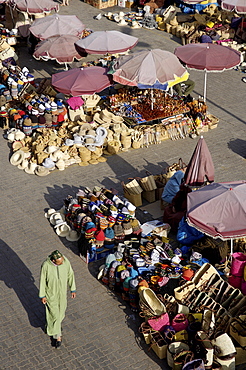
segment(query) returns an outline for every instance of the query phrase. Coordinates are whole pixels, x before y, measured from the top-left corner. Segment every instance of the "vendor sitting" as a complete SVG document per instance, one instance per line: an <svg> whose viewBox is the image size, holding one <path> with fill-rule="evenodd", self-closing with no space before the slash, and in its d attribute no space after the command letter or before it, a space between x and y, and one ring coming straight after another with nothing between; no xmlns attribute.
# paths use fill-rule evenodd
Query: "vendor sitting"
<svg viewBox="0 0 246 370"><path fill-rule="evenodd" d="M172 232L177 232L180 220L185 216L187 209L187 194L192 191L189 187L184 184L180 184L180 189L177 193L173 199L171 204L164 209L163 220L164 223L168 223L171 227Z"/></svg>
<svg viewBox="0 0 246 370"><path fill-rule="evenodd" d="M165 186L161 197L163 201L168 203L171 204L174 197L180 189L180 186L184 177L185 170L186 168L176 171L175 173L169 180Z"/></svg>
<svg viewBox="0 0 246 370"><path fill-rule="evenodd" d="M190 95L194 89L195 83L193 80L189 79L187 79L187 80L181 83L179 83L173 86L173 88L177 93L180 96L191 97ZM181 86L184 85L185 85L185 87Z"/></svg>

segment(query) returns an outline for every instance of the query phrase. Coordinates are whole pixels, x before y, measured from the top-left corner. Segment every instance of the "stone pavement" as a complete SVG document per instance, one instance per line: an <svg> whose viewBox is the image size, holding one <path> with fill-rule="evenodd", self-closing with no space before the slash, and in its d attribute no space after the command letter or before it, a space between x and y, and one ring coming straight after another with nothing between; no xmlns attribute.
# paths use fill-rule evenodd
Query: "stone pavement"
<svg viewBox="0 0 246 370"><path fill-rule="evenodd" d="M120 181L139 175L144 175L147 170L157 175L165 165L174 163L181 156L187 163L198 140L189 139L174 141L168 140L159 145L153 145L147 149L133 150L110 157L106 163L85 167L73 166L62 172L56 172L44 178L27 174L10 165L8 142L0 135L1 174L0 187L1 191L0 206L1 212L0 233L1 237L0 246L0 369L126 369L169 369L164 360L159 360L152 350L149 351L138 331L139 318L131 312L127 304L113 294L95 278L95 268L93 264L87 265L78 256L76 245L58 238L44 216L44 210L50 207L58 209L62 206L64 198L69 194L74 195L81 186L92 186L101 184L107 187L114 187L121 191ZM214 159L216 181L246 180L245 91L246 85L241 82L242 73L232 70L228 72L208 74L208 101L209 111L220 118L218 128L203 135ZM44 321L44 308L38 298L39 270L42 262L53 249L59 249L69 258L75 271L78 292L75 300L68 299L68 308L63 327L64 333L64 341L60 350L51 348L49 337L43 333ZM78 0L71 0L70 7L61 7L60 14L76 14L88 28L95 30L118 29L140 38L136 50L144 48L160 48L173 51L178 44L176 39L162 31L141 29L133 30L129 27L119 27L104 17L99 21L93 19L100 11ZM33 60L25 48L21 51L20 64L27 64L36 77L47 76L61 69L53 63L38 62ZM202 94L204 73L191 70L191 77L196 83L194 96Z"/></svg>

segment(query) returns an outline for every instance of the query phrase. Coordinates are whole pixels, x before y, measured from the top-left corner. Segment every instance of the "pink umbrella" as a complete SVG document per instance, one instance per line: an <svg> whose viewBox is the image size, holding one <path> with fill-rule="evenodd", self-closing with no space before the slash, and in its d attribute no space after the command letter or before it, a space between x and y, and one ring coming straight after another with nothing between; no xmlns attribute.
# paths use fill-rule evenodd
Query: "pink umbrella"
<svg viewBox="0 0 246 370"><path fill-rule="evenodd" d="M118 31L98 31L92 33L87 37L76 42L76 45L80 51L92 54L121 53L133 48L138 42L138 38L128 35Z"/></svg>
<svg viewBox="0 0 246 370"><path fill-rule="evenodd" d="M35 20L30 28L30 32L36 37L42 40L46 39L53 36L67 35L68 34L80 37L85 28L84 24L80 21L78 17L74 15L61 15L55 14L39 19Z"/></svg>
<svg viewBox="0 0 246 370"><path fill-rule="evenodd" d="M222 46L217 44L203 43L197 43L193 44L189 44L175 48L174 54L189 68L197 70L205 70L204 91L204 101L206 99L207 72L215 72L227 70L232 68L240 64L241 60L241 56L240 52L228 47Z"/></svg>
<svg viewBox="0 0 246 370"><path fill-rule="evenodd" d="M210 182L214 182L214 167L211 155L208 148L203 136L201 136L192 155L191 159L188 164L184 177L184 183L189 186L198 187L203 185L206 181Z"/></svg>
<svg viewBox="0 0 246 370"><path fill-rule="evenodd" d="M221 3L221 8L224 10L230 11L234 11L238 14L246 14L246 0L222 0Z"/></svg>
<svg viewBox="0 0 246 370"><path fill-rule="evenodd" d="M220 238L224 240L246 237L246 181L236 181L234 182L216 183L210 184L196 191L189 193L187 197L187 220L189 224L204 233L214 238Z"/></svg>
<svg viewBox="0 0 246 370"><path fill-rule="evenodd" d="M118 58L113 66L114 71L113 76L114 81L127 85L136 86L146 85L150 88L158 84L159 86L164 85L181 77L187 75L186 79L188 78L188 74L186 70L179 61L177 57L173 53L159 49L154 49L152 50L146 50L123 56Z"/></svg>
<svg viewBox="0 0 246 370"><path fill-rule="evenodd" d="M52 84L54 88L60 92L74 96L87 95L91 95L97 92L100 92L111 85L112 81L111 76L107 74L107 68L95 66L90 67L82 68L75 68L68 71L57 73L52 75Z"/></svg>
<svg viewBox="0 0 246 370"><path fill-rule="evenodd" d="M6 4L22 12L26 12L29 14L40 14L49 12L53 10L58 11L59 9L59 4L51 0L6 0Z"/></svg>
<svg viewBox="0 0 246 370"><path fill-rule="evenodd" d="M63 35L61 36L56 36L48 38L38 43L36 47L35 51L33 55L36 59L41 60L47 60L52 59L56 61L61 64L66 63L70 63L74 61L74 59L80 60L83 58L77 51L74 46L75 42L79 40L78 36L70 35Z"/></svg>

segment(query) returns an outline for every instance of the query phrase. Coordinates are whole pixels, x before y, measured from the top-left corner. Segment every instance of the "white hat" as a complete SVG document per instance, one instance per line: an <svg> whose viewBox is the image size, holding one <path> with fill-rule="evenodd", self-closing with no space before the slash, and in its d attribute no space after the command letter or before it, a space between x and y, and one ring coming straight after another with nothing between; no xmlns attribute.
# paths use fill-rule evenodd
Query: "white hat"
<svg viewBox="0 0 246 370"><path fill-rule="evenodd" d="M132 23L131 27L134 28L141 28L141 25L136 21L132 21Z"/></svg>
<svg viewBox="0 0 246 370"><path fill-rule="evenodd" d="M43 166L38 165L35 170L35 174L39 176L46 176L50 173L49 170L50 169L48 169Z"/></svg>
<svg viewBox="0 0 246 370"><path fill-rule="evenodd" d="M56 163L56 168L57 166L58 170L62 171L65 170L65 163L63 159L59 159Z"/></svg>
<svg viewBox="0 0 246 370"><path fill-rule="evenodd" d="M27 159L25 159L21 162L22 163L17 166L19 168L17 169L25 170L23 169L27 168L28 164L29 163Z"/></svg>
<svg viewBox="0 0 246 370"><path fill-rule="evenodd" d="M26 136L25 133L19 130L17 130L19 131L15 133L15 140L23 140L25 137Z"/></svg>
<svg viewBox="0 0 246 370"><path fill-rule="evenodd" d="M67 146L71 146L74 145L74 140L70 139L66 139L65 141L65 145Z"/></svg>
<svg viewBox="0 0 246 370"><path fill-rule="evenodd" d="M41 103L38 107L38 108L40 111L44 111L45 110L45 106L42 104Z"/></svg>
<svg viewBox="0 0 246 370"><path fill-rule="evenodd" d="M45 212L45 217L49 219L50 218L52 214L56 212L55 209L51 208L46 211L48 212Z"/></svg>
<svg viewBox="0 0 246 370"><path fill-rule="evenodd" d="M32 107L31 114L34 115L39 115L39 111L37 109L33 108Z"/></svg>
<svg viewBox="0 0 246 370"><path fill-rule="evenodd" d="M50 105L51 107L52 112L53 111L57 111L57 104L54 102L53 101Z"/></svg>
<svg viewBox="0 0 246 370"><path fill-rule="evenodd" d="M119 17L124 17L125 15L126 14L122 11L119 12Z"/></svg>
<svg viewBox="0 0 246 370"><path fill-rule="evenodd" d="M33 162L29 162L28 166L24 169L25 172L29 174L35 174L35 170L37 166L37 164Z"/></svg>
<svg viewBox="0 0 246 370"><path fill-rule="evenodd" d="M69 241L74 242L72 241L77 241L80 237L80 236L77 232L76 230L70 230L69 234L66 236L66 239Z"/></svg>
<svg viewBox="0 0 246 370"><path fill-rule="evenodd" d="M59 224L56 228L56 231L57 235L61 237L65 237L69 235L70 231L71 230L69 225L65 223L63 223Z"/></svg>
<svg viewBox="0 0 246 370"><path fill-rule="evenodd" d="M50 155L50 159L55 162L60 159L63 159L64 155L62 151L58 149L59 150L57 150Z"/></svg>
<svg viewBox="0 0 246 370"><path fill-rule="evenodd" d="M56 212L53 212L50 216L49 220L52 225L54 226L58 223L56 222L60 220L63 222L65 221L65 216L59 212L58 211L54 211Z"/></svg>
<svg viewBox="0 0 246 370"><path fill-rule="evenodd" d="M123 19L120 19L119 23L118 21L118 26L122 26L127 25L129 24Z"/></svg>
<svg viewBox="0 0 246 370"><path fill-rule="evenodd" d="M50 158L45 158L45 159L42 164L45 168L47 168L51 170L52 169L54 169L55 165L54 161Z"/></svg>
<svg viewBox="0 0 246 370"><path fill-rule="evenodd" d="M17 166L21 164L24 159L24 151L20 150L19 150L14 153L13 154L10 159L10 163L15 166Z"/></svg>
<svg viewBox="0 0 246 370"><path fill-rule="evenodd" d="M7 134L7 139L12 142L15 141L15 133L13 132L11 132Z"/></svg>

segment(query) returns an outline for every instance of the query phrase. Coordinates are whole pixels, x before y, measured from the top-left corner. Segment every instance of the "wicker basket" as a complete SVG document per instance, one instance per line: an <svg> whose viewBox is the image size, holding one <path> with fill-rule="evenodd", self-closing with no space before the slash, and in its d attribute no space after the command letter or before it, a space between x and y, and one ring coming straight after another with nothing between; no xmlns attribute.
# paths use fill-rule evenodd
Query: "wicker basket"
<svg viewBox="0 0 246 370"><path fill-rule="evenodd" d="M211 114L207 114L208 122L209 129L213 129L217 127L219 120L217 117Z"/></svg>

